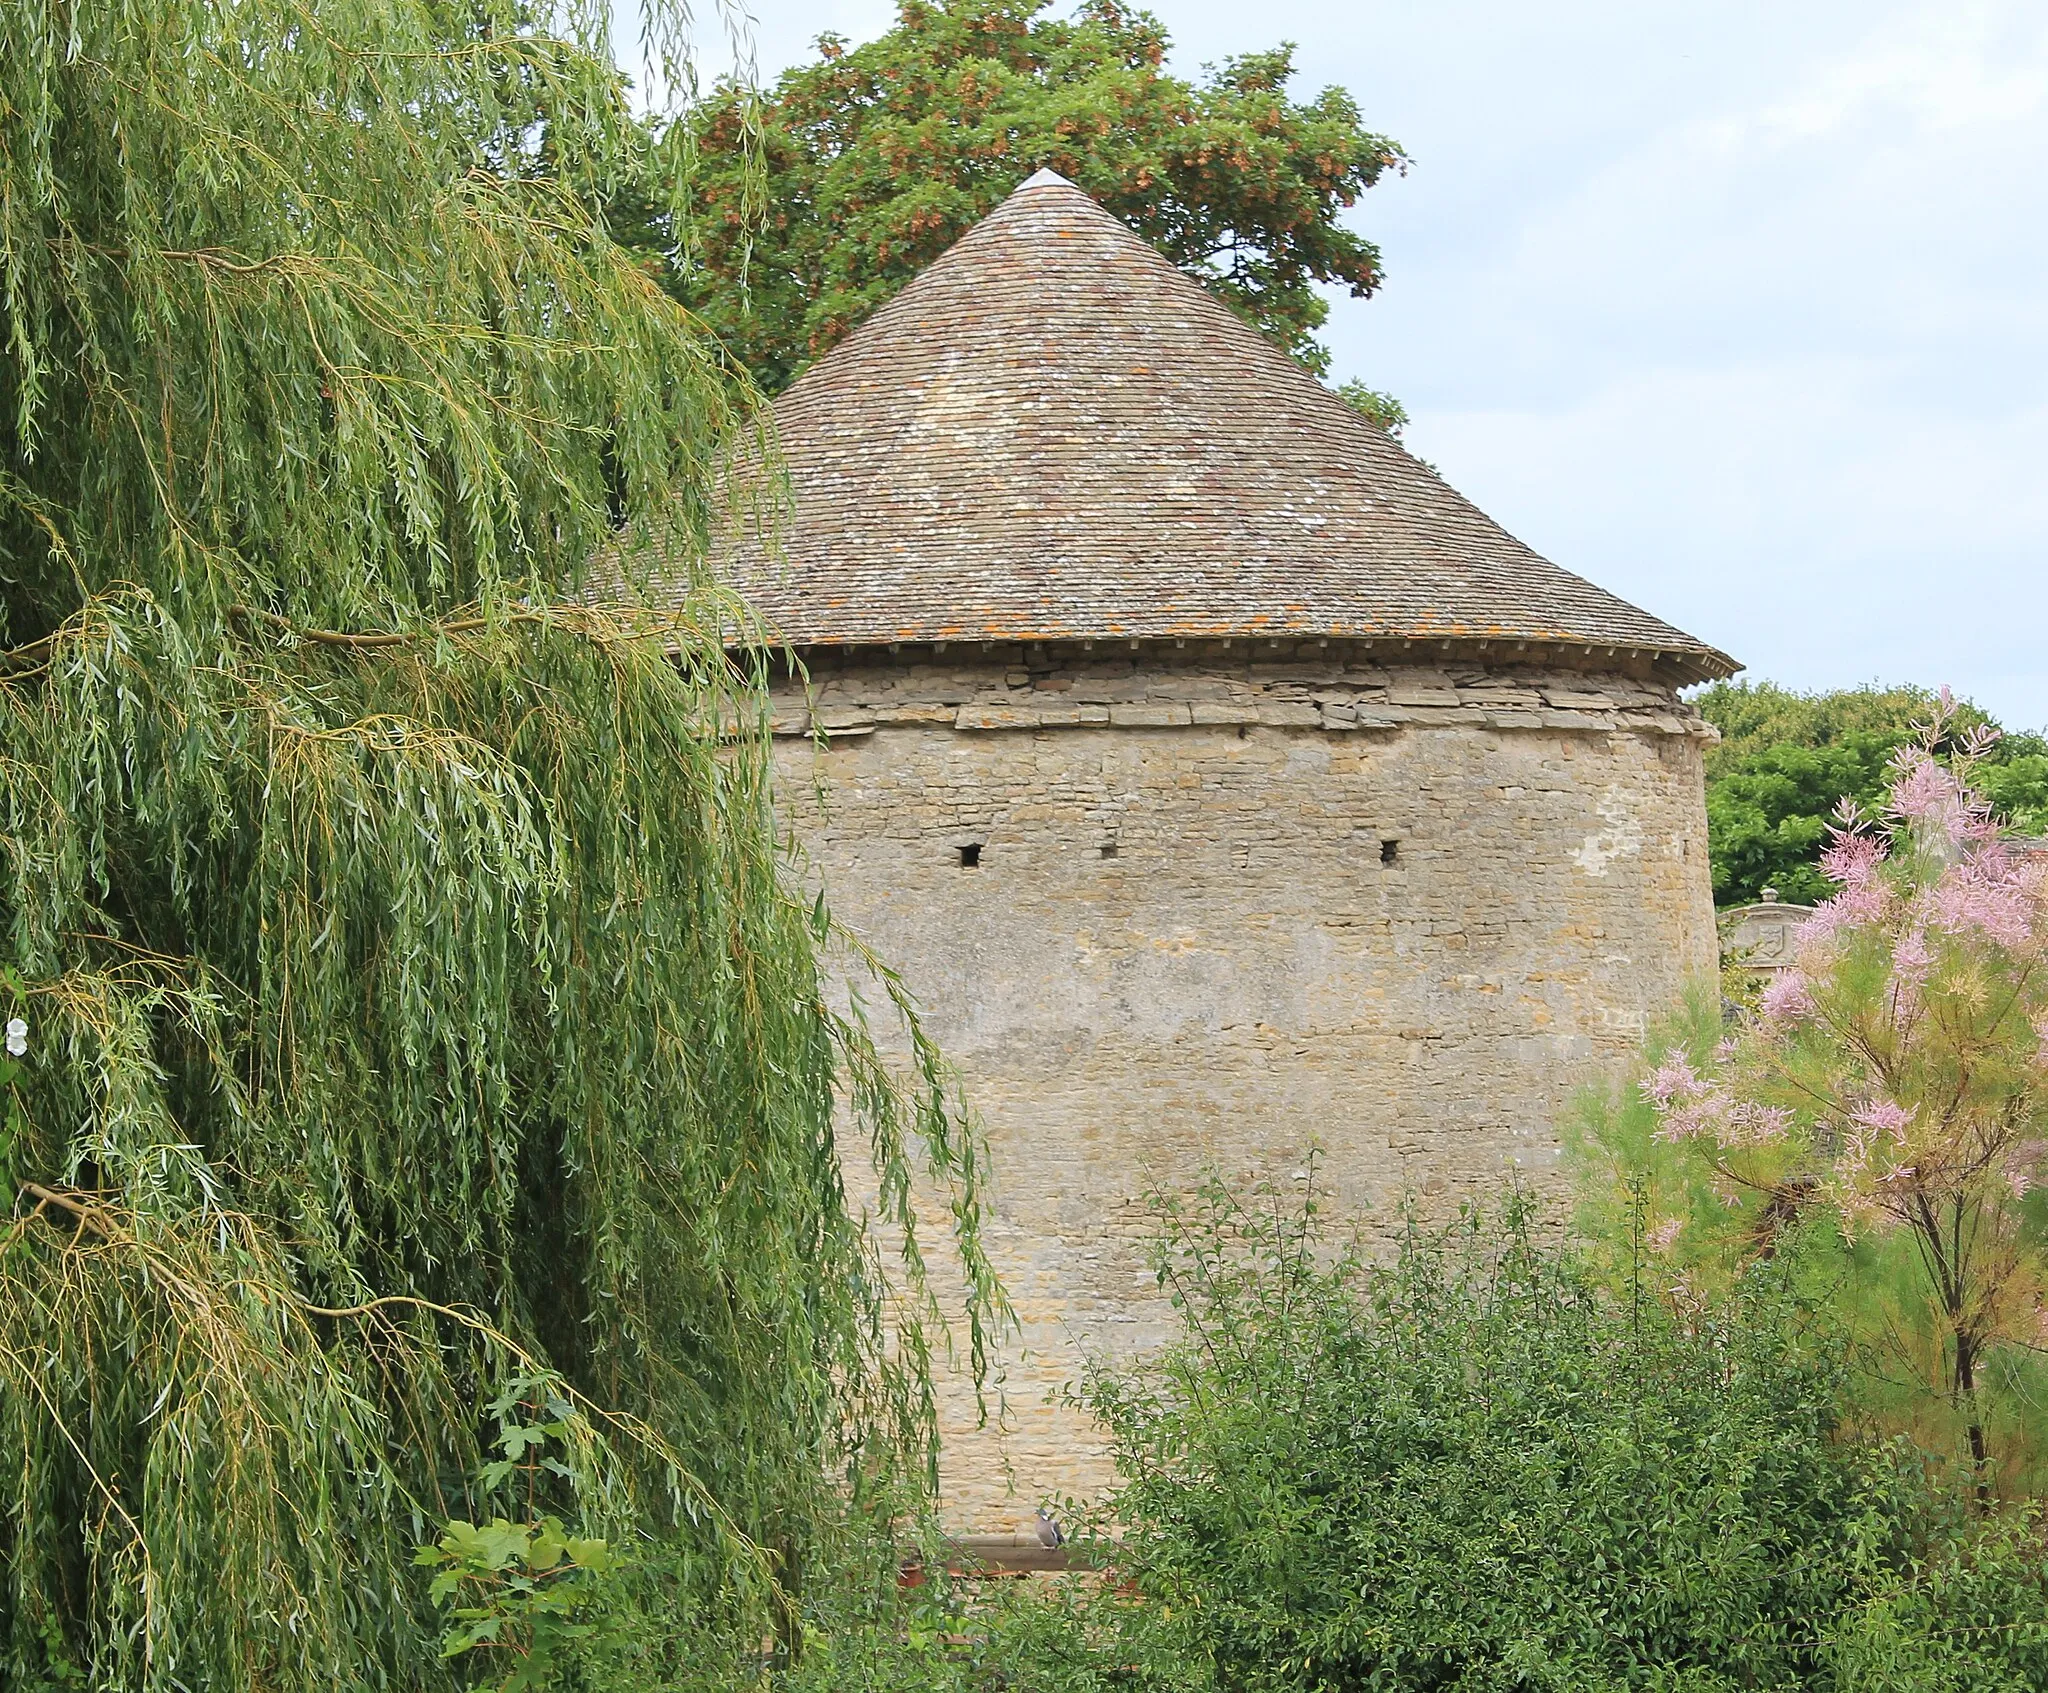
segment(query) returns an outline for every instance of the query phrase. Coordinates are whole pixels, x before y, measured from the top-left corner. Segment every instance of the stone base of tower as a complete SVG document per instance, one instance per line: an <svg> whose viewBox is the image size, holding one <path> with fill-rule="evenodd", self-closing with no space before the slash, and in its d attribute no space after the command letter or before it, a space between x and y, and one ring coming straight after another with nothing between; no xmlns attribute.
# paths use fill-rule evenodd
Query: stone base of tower
<svg viewBox="0 0 2048 1693"><path fill-rule="evenodd" d="M1003 1366L1007 1428L976 1431L971 1393L950 1385L944 1475L947 1517L962 1533L1015 1529L1047 1495L1091 1493L1111 1480L1098 1431L1054 1399L1093 1355L1125 1359L1169 1337L1173 1319L1147 1264L1151 1191L1188 1192L1211 1170L1233 1182L1288 1181L1315 1147L1334 1212L1371 1232L1392 1227L1404 1193L1434 1212L1555 1178L1558 1121L1576 1087L1632 1050L1650 1016L1715 963L1700 755L1712 732L1647 666L1601 674L1479 661L1387 667L1345 644L1242 642L1132 649L1014 647L961 657L813 656L810 689L781 701L781 799L840 916L906 976L987 1128L996 1168L989 1244L1021 1323Z"/></svg>

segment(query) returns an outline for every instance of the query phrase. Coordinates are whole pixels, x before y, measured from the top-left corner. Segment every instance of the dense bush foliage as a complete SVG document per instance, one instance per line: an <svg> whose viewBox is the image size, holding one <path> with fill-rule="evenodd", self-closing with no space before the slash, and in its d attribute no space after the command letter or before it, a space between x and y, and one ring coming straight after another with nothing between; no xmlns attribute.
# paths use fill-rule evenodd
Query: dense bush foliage
<svg viewBox="0 0 2048 1693"><path fill-rule="evenodd" d="M1829 1686L1839 1644L1860 1636L1862 1606L1913 1557L1915 1487L1882 1457L1835 1439L1842 1384L1836 1359L1811 1344L1783 1285L1764 1272L1716 1307L1676 1307L1648 1286L1613 1297L1566 1254L1539 1244L1519 1203L1493 1228L1469 1221L1444 1239L1412 1235L1392 1266L1317 1265L1308 1228L1250 1216L1219 1195L1170 1238L1164 1267L1188 1317L1188 1338L1135 1376L1098 1378L1090 1398L1113 1432L1126 1487L1115 1503L1118 1568L1149 1602L1148 1626L1227 1689ZM2016 1687L2048 1670L2047 1636L2031 1632L2002 1684ZM2032 1587L2000 1594L2036 1622L2048 1616Z"/></svg>
<svg viewBox="0 0 2048 1693"><path fill-rule="evenodd" d="M1869 687L1807 694L1763 682L1720 682L1701 690L1695 702L1724 737L1706 756L1709 838L1716 904L1727 905L1754 900L1767 885L1792 902L1813 903L1829 892L1818 861L1835 808L1844 797L1868 805L1885 791L1891 754L1912 738L1914 724L1926 716L1936 697L1930 689ZM2048 741L2035 733L2004 735L1977 772L1979 787L2012 825L2029 833L2048 832ZM1986 714L1964 704L1952 720L1958 735L1991 722Z"/></svg>
<svg viewBox="0 0 2048 1693"><path fill-rule="evenodd" d="M1170 1215L1159 1263L1186 1320L1184 1336L1156 1360L1093 1378L1086 1395L1110 1431L1123 1485L1083 1519L1105 1573L1044 1593L1011 1587L973 1601L939 1591L912 1620L839 1632L797 1673L793 1686L963 1693L1092 1693L1112 1687L1178 1693L1537 1693L1724 1693L1757 1688L1824 1693L2016 1693L2048 1685L2048 1604L2040 1526L2029 1513L1984 1518L1908 1446L1859 1442L1842 1357L1787 1266L1764 1264L1716 1296L1678 1297L1648 1254L1616 1285L1542 1231L1521 1201L1491 1224L1470 1217L1441 1235L1413 1230L1394 1263L1373 1267L1329 1250L1302 1201L1262 1196L1248 1209L1214 1188L1190 1211Z"/></svg>

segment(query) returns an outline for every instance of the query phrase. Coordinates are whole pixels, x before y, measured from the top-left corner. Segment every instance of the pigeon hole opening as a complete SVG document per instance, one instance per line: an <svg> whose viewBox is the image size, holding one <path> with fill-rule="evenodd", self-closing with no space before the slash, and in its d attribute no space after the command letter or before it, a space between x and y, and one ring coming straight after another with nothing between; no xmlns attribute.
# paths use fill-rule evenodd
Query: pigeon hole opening
<svg viewBox="0 0 2048 1693"><path fill-rule="evenodd" d="M1384 866L1397 864L1400 844L1397 839L1382 839L1380 843L1380 861Z"/></svg>
<svg viewBox="0 0 2048 1693"><path fill-rule="evenodd" d="M963 869L978 869L981 863L982 843L967 843L959 847L959 866Z"/></svg>
<svg viewBox="0 0 2048 1693"><path fill-rule="evenodd" d="M1099 850L1099 856L1105 860L1113 860L1119 856L1119 847L1117 842L1112 841L1102 844Z"/></svg>

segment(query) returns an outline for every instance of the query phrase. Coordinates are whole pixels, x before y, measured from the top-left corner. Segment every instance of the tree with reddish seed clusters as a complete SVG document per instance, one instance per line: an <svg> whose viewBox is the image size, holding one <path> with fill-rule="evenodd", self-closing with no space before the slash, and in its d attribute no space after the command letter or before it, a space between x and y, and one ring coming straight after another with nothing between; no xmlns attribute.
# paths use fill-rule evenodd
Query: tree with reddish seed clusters
<svg viewBox="0 0 2048 1693"><path fill-rule="evenodd" d="M1830 1305L1855 1331L1878 1392L1923 1437L1943 1428L1966 1451L1983 1490L2035 1463L2032 1403L2047 1333L2048 1233L2041 1186L2048 1173L2048 861L2007 839L1971 778L1998 733L1987 726L1955 736L1954 705L1945 690L1916 740L1895 757L1888 796L1871 816L1845 804L1821 863L1834 890L1798 932L1796 964L1768 986L1756 1016L1716 1043L1706 1036L1673 1046L1641 1087L1650 1125L1631 1147L1618 1111L1594 1137L1623 1159L1648 1249L1695 1274L1736 1268L1798 1240Z"/></svg>
<svg viewBox="0 0 2048 1693"><path fill-rule="evenodd" d="M1316 284L1337 284L1364 298L1381 282L1379 249L1340 219L1369 186L1407 162L1397 144L1365 128L1352 97L1335 87L1302 104L1289 99L1291 47L1230 59L1190 84L1162 68L1170 41L1156 18L1113 0L1084 0L1071 19L1047 18L1048 0L902 0L897 27L864 47L821 36L817 60L788 72L768 94L725 85L663 137L672 169L690 160L692 218L682 229L654 211L668 199L662 184L614 208L620 237L640 245L670 288L733 347L768 392L777 392L918 273L1041 165L1070 178L1207 286L1219 299L1319 373L1328 357L1314 337L1329 309Z"/></svg>

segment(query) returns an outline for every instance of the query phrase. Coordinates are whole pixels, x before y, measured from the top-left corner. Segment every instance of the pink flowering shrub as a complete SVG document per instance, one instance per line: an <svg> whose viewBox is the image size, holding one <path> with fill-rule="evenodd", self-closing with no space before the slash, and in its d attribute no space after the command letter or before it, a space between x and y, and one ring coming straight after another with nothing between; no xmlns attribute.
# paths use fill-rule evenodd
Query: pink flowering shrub
<svg viewBox="0 0 2048 1693"><path fill-rule="evenodd" d="M1920 1433L1934 1422L1951 1428L1988 1486L1997 1442L2007 1474L2024 1461L2038 1349L2048 1345L2044 1204L2035 1191L2048 1177L2048 860L2006 841L1969 777L1995 731L1971 735L1946 759L1937 753L1950 727L1946 694L1933 722L1895 758L1890 794L1876 815L1843 812L1821 863L1834 891L1798 933L1795 965L1769 984L1754 1015L1712 1046L1699 1026L1638 1084L1637 1116L1647 1118L1629 1158L1638 1251L1679 1278L1737 1270L1798 1240L1829 1258L1819 1273L1859 1343L1873 1381L1918 1391ZM1617 1115L1594 1137L1611 1156L1621 1147Z"/></svg>

